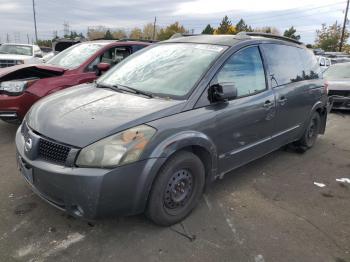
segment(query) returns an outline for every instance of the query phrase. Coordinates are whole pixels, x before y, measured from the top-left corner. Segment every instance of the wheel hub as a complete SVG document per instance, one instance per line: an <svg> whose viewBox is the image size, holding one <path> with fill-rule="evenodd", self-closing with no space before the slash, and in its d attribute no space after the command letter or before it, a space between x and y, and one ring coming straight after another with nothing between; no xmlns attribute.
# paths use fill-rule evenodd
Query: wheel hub
<svg viewBox="0 0 350 262"><path fill-rule="evenodd" d="M164 202L166 207L170 209L175 209L182 206L186 205L188 200L191 195L193 186L193 179L192 174L187 170L183 169L175 172L171 177L167 185L164 196Z"/></svg>

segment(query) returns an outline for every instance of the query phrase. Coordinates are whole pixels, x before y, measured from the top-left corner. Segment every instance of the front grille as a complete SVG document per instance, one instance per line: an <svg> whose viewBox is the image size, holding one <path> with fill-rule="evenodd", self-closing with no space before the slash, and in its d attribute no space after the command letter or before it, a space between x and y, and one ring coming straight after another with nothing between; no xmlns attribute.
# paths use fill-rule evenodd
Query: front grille
<svg viewBox="0 0 350 262"><path fill-rule="evenodd" d="M69 153L70 152L70 148L66 146L59 144L55 142L52 142L43 138L40 138L39 145L39 157L40 157L48 161L60 164L65 164L66 161Z"/></svg>
<svg viewBox="0 0 350 262"><path fill-rule="evenodd" d="M346 90L329 90L329 96L341 96L350 97L350 91Z"/></svg>
<svg viewBox="0 0 350 262"><path fill-rule="evenodd" d="M15 60L0 60L0 68L3 68L13 66L17 64L17 61Z"/></svg>

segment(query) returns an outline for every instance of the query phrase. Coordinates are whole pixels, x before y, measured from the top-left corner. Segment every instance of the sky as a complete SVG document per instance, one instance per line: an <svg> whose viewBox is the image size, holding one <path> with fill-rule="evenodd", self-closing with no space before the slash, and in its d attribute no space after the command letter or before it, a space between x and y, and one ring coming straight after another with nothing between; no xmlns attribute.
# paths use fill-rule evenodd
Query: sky
<svg viewBox="0 0 350 262"><path fill-rule="evenodd" d="M40 39L49 39L53 37L53 32L57 31L59 36L63 34L63 23L68 22L70 30L86 33L88 26L104 26L110 28L121 28L127 30L153 22L155 15L157 19L157 25L164 27L178 20L187 29L200 33L208 23L217 28L224 14L228 16L234 25L241 17L252 27L274 26L282 33L287 28L294 26L304 43L313 43L316 35L315 31L320 28L323 23L332 24L336 21L341 24L344 18L344 11L346 7L346 0L340 0L237 0L123 0L35 0L37 19L38 35ZM20 42L25 43L34 39L34 30L32 0L0 0L0 42L5 42L9 38L10 42Z"/></svg>

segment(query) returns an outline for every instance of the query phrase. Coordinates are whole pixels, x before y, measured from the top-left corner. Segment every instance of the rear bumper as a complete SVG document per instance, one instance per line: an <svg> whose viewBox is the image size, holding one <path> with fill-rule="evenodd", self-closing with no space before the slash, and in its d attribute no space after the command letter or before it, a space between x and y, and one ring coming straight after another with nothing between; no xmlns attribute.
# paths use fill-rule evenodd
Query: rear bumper
<svg viewBox="0 0 350 262"><path fill-rule="evenodd" d="M24 148L24 139L19 129L16 135L17 161L19 169L22 175L32 188L33 191L47 202L56 207L76 217L84 218L90 220L94 220L103 217L118 215L132 215L144 212L147 201L148 194L152 184L152 178L158 168L157 159L149 159L111 169L68 167L51 163L41 159L30 160Z"/></svg>
<svg viewBox="0 0 350 262"><path fill-rule="evenodd" d="M39 98L36 96L26 92L19 96L9 96L4 94L0 94L0 118L1 120L10 121L21 121L24 117L27 112L30 108Z"/></svg>
<svg viewBox="0 0 350 262"><path fill-rule="evenodd" d="M350 110L350 97L340 96L331 96L330 98L332 102L332 109Z"/></svg>

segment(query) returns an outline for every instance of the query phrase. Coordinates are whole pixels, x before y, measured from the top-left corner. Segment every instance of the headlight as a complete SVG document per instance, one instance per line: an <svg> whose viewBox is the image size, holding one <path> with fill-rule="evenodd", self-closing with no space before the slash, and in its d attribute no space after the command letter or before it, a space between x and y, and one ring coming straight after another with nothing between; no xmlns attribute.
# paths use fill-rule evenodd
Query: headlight
<svg viewBox="0 0 350 262"><path fill-rule="evenodd" d="M3 91L12 94L19 94L23 92L27 86L28 82L29 81L8 81L6 82L2 82L0 85L0 91Z"/></svg>
<svg viewBox="0 0 350 262"><path fill-rule="evenodd" d="M151 138L155 134L156 130L149 126L145 125L141 125L101 140L81 150L75 165L82 167L93 167L108 168L137 161Z"/></svg>
<svg viewBox="0 0 350 262"><path fill-rule="evenodd" d="M16 60L15 63L17 65L24 64L24 60Z"/></svg>

